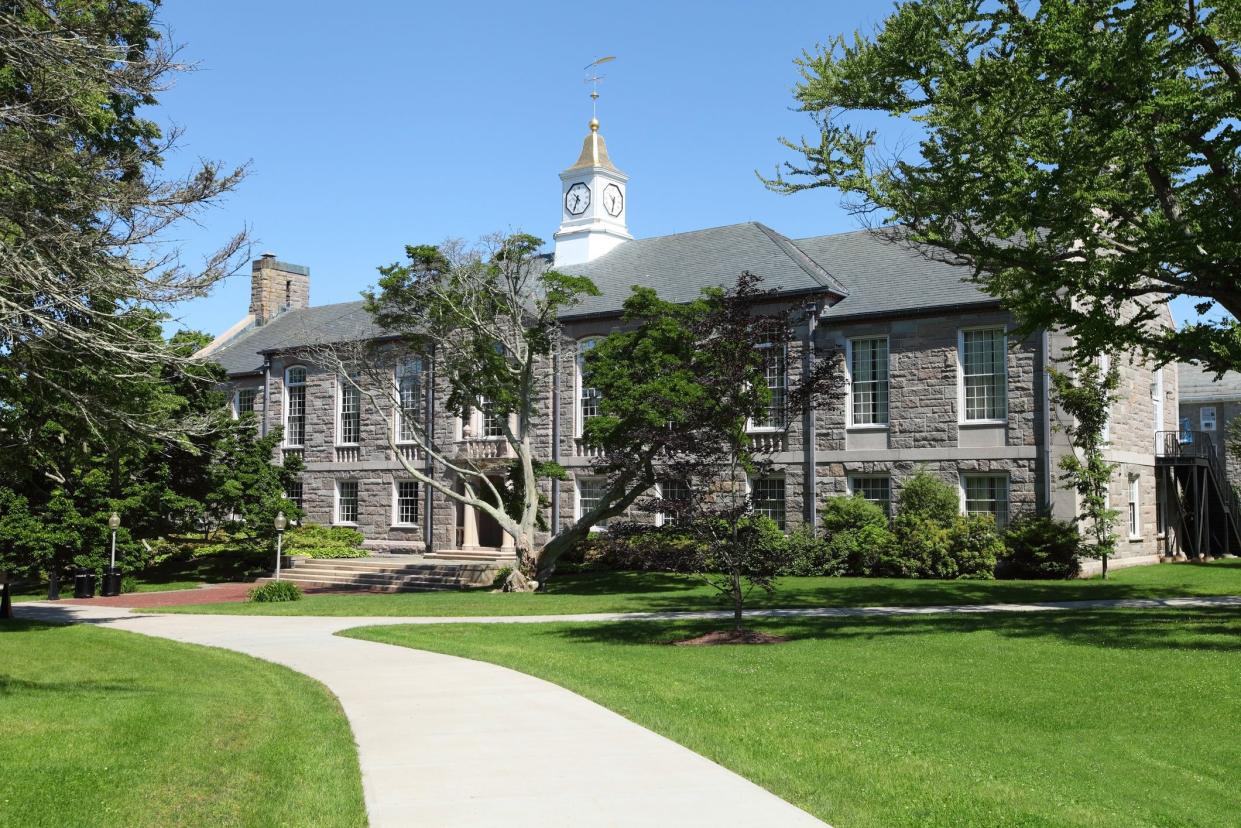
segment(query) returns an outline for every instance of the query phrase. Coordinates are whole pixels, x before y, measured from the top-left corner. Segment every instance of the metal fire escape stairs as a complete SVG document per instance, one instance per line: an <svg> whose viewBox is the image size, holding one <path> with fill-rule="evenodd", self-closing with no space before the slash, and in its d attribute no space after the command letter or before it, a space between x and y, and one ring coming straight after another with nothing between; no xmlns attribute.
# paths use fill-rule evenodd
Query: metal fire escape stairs
<svg viewBox="0 0 1241 828"><path fill-rule="evenodd" d="M1165 557L1172 557L1174 539L1188 558L1200 560L1225 554L1241 555L1241 501L1227 477L1223 460L1209 432L1181 430L1158 432L1156 457L1157 479L1167 523L1163 539Z"/></svg>

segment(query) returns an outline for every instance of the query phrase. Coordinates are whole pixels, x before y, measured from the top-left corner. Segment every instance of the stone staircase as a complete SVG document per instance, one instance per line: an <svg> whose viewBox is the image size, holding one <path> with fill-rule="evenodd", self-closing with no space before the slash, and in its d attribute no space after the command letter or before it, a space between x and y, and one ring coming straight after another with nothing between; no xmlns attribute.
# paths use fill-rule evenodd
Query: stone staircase
<svg viewBox="0 0 1241 828"><path fill-rule="evenodd" d="M465 553L467 557L452 557L449 552L433 556L388 554L349 559L327 559L293 558L290 566L282 570L281 579L295 583L304 588L328 588L377 592L407 592L462 589L490 586L501 568L511 562L497 558L494 553L484 556ZM258 583L269 582L272 578L263 578Z"/></svg>

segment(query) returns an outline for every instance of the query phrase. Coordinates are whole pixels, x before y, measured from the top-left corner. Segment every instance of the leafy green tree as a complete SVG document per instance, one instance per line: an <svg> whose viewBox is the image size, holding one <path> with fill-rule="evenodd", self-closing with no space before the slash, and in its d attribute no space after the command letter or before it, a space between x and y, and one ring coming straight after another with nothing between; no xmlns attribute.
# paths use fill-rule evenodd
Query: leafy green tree
<svg viewBox="0 0 1241 828"><path fill-rule="evenodd" d="M771 297L747 274L733 290L707 290L699 300L681 305L661 300L652 290L637 288L625 304L621 330L603 339L585 360L586 380L601 393L600 414L586 425L583 441L599 455L594 470L608 481L599 504L541 546L535 541L548 500L539 491L539 480L563 479L564 470L537 452L534 426L545 410L555 359L572 348L561 332L559 317L596 289L588 279L556 273L537 254L541 240L520 235L490 238L480 250L459 245L407 247L408 263L382 268L378 292L367 294L367 305L376 323L400 342L340 343L311 349L307 356L347 377L371 403L367 413L385 419L388 439L408 475L452 500L488 514L513 538L518 562L506 588L535 589L552 574L557 560L581 541L598 522L620 514L656 484L658 464L698 445L743 439L746 418L759 414L769 396L763 377L764 353L758 346L783 347L789 336L786 316L754 314L756 304ZM485 411L514 458L501 465L463 456L427 428L421 405L431 381L447 389L445 407L468 424L475 409ZM393 369L420 359L424 373L412 405L392 382ZM401 432L432 465L398 450L397 435ZM459 486L434 473L431 466L453 472Z"/></svg>
<svg viewBox="0 0 1241 828"><path fill-rule="evenodd" d="M1107 578L1109 557L1114 554L1116 543L1115 523L1119 513L1110 507L1109 491L1117 465L1107 461L1105 432L1119 382L1118 368L1113 364L1103 367L1100 358L1079 354L1073 359L1071 372L1050 370L1054 397L1066 417L1058 426L1068 437L1073 450L1061 458L1060 466L1065 484L1077 493L1079 501L1078 521L1085 524L1091 542L1080 547L1080 555L1102 559L1102 577Z"/></svg>
<svg viewBox="0 0 1241 828"><path fill-rule="evenodd" d="M245 171L207 162L178 179L159 175L165 158L178 137L141 114L180 67L159 31L156 0L16 0L0 4L0 402L53 396L68 404L55 422L75 437L91 429L102 433L115 426L161 438L176 438L202 422L172 421L138 402L159 403L159 397L127 394L127 378L148 376L169 366L188 369L191 356L145 331L153 310L202 295L246 257L245 233L230 239L195 271L185 267L167 231L213 204L240 181Z"/></svg>
<svg viewBox="0 0 1241 828"><path fill-rule="evenodd" d="M1041 0L925 0L901 3L872 35L838 36L798 60L802 76L795 98L819 128L814 140L783 141L804 160L786 164L768 184L787 193L820 186L837 188L856 213L884 227L882 234L934 258L962 266L1030 329L1064 328L1085 353L1139 349L1161 361L1194 361L1221 372L1241 365L1241 131L1241 4L1219 0ZM1200 315L1220 308L1227 314L1174 329L1161 324L1166 302L1181 296L1196 298Z"/></svg>

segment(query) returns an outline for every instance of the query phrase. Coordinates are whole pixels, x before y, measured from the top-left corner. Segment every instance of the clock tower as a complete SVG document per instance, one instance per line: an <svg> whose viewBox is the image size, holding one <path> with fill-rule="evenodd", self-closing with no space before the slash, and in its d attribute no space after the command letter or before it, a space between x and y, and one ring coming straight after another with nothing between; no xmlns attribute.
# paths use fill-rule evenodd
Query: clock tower
<svg viewBox="0 0 1241 828"><path fill-rule="evenodd" d="M626 186L628 177L611 163L597 119L591 118L589 133L585 139L580 157L575 164L561 173L562 189L562 219L559 229L555 234L555 266L573 265L590 261L606 253L625 241L633 239L626 227L627 197Z"/></svg>

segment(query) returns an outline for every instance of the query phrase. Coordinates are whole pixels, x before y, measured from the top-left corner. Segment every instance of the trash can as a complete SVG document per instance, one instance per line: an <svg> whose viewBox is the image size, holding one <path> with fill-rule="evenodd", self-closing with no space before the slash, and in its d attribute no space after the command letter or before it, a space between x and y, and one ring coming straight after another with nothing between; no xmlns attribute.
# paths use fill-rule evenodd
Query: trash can
<svg viewBox="0 0 1241 828"><path fill-rule="evenodd" d="M90 569L80 568L75 572L74 598L80 599L87 598L93 598L96 584L96 574Z"/></svg>
<svg viewBox="0 0 1241 828"><path fill-rule="evenodd" d="M105 569L101 595L104 597L120 596L121 592L121 586L122 574L119 568L112 567Z"/></svg>

